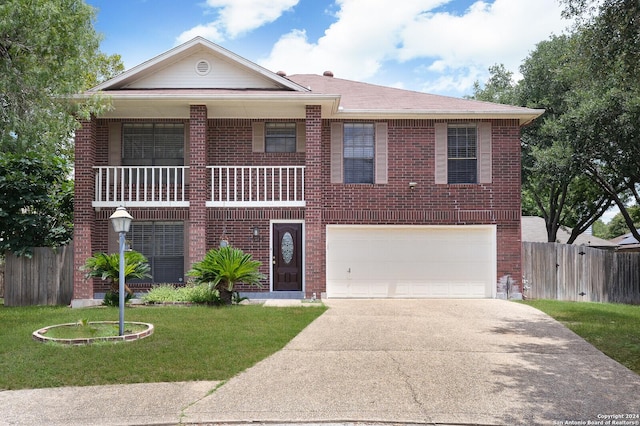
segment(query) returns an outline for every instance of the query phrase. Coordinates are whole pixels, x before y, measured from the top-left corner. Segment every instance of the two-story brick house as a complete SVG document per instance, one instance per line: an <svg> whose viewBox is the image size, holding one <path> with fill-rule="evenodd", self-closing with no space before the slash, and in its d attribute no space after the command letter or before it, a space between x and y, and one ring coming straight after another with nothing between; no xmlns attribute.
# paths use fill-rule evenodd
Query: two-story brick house
<svg viewBox="0 0 640 426"><path fill-rule="evenodd" d="M507 281L516 292L521 277L520 196L520 128L540 115L542 111L413 92L340 79L325 71L324 75L290 75L271 72L202 38L196 38L140 65L92 89L85 96L99 91L110 97L114 108L84 123L76 135L75 270L96 251L117 252L117 241L108 219L116 207L124 205L135 219L127 239L150 259L154 282L184 283L189 266L224 241L255 256L267 278L256 297L498 297L504 293ZM81 271L75 273L74 300L90 299L107 288L100 282L84 281ZM152 284L136 284L141 289Z"/></svg>

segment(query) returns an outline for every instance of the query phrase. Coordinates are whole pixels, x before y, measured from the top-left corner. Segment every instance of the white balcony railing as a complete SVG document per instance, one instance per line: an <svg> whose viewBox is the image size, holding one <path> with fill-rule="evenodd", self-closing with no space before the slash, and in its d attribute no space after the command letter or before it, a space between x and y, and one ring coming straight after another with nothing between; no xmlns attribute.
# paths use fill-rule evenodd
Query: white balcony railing
<svg viewBox="0 0 640 426"><path fill-rule="evenodd" d="M305 206L304 184L304 166L209 166L211 173L211 183L212 187L211 198L207 203L207 207L287 207Z"/></svg>
<svg viewBox="0 0 640 426"><path fill-rule="evenodd" d="M189 205L185 188L187 166L96 166L95 195L92 207L116 207L122 205L129 207L185 207Z"/></svg>

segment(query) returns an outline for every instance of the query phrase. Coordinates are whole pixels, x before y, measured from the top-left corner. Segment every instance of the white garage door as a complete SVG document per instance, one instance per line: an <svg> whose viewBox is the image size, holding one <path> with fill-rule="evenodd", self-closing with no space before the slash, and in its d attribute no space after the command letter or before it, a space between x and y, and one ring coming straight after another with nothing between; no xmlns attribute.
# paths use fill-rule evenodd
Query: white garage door
<svg viewBox="0 0 640 426"><path fill-rule="evenodd" d="M495 297L496 279L496 226L352 226L328 225L327 230L326 246L327 277L327 297L332 298L482 298Z"/></svg>

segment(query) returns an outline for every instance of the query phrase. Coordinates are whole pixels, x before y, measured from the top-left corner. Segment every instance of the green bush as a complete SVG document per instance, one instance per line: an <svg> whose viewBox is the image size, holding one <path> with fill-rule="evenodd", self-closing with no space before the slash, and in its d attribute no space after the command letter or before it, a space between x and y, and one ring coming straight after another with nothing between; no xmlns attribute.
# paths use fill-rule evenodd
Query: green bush
<svg viewBox="0 0 640 426"><path fill-rule="evenodd" d="M147 303L183 302L202 304L211 304L216 305L220 304L219 297L216 291L212 291L207 284L189 284L185 286L177 287L170 284L160 284L152 287L147 294L142 297L142 300Z"/></svg>
<svg viewBox="0 0 640 426"><path fill-rule="evenodd" d="M222 304L218 290L213 289L213 291L208 284L200 284L191 286L190 287L189 296L191 303L208 304L215 305L217 306Z"/></svg>

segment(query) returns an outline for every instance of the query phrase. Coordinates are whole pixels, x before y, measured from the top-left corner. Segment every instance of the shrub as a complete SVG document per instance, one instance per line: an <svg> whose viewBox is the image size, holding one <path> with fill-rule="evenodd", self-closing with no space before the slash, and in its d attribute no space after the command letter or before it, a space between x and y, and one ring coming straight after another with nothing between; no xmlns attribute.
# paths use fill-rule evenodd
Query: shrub
<svg viewBox="0 0 640 426"><path fill-rule="evenodd" d="M198 284L200 285L189 284L183 287L176 287L170 284L160 284L152 287L147 294L142 297L142 300L148 303L181 302L187 302L199 304L208 304L217 305L221 304L219 299L219 295L215 290L211 290L207 284Z"/></svg>
<svg viewBox="0 0 640 426"><path fill-rule="evenodd" d="M85 264L79 269L85 273L85 279L98 278L110 282L110 293L119 293L119 253L109 254L98 252L86 260ZM130 279L141 279L151 277L150 273L150 267L145 256L138 252L132 250L124 253L124 266L125 290L131 298L133 291L126 285L126 281Z"/></svg>
<svg viewBox="0 0 640 426"><path fill-rule="evenodd" d="M188 275L194 278L196 284L209 284L211 291L217 291L220 299L223 304L231 304L233 301L234 288L236 284L243 283L260 287L260 280L265 278L259 271L261 262L253 260L251 254L245 254L242 250L228 246L217 249L213 249L208 251L202 261L194 263Z"/></svg>
<svg viewBox="0 0 640 426"><path fill-rule="evenodd" d="M188 301L186 298L186 292L182 290L186 287L180 287L178 288L170 284L160 284L158 285L154 285L142 298L142 300L148 303L177 302L184 302Z"/></svg>

